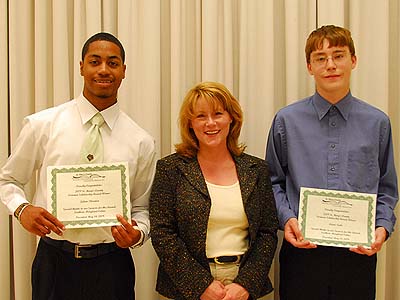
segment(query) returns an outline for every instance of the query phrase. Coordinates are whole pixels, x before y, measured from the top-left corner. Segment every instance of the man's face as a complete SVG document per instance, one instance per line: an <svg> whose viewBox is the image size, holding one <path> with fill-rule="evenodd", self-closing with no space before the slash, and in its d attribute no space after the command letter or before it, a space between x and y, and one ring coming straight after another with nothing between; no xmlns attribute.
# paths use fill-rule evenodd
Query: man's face
<svg viewBox="0 0 400 300"><path fill-rule="evenodd" d="M351 56L348 46L341 47L343 46L330 47L327 39L323 40L323 47L312 52L310 56L310 62L307 66L310 75L313 75L318 93L326 99L335 103L343 98L348 92L350 88L350 83L351 71L355 68L357 60L355 56Z"/></svg>
<svg viewBox="0 0 400 300"><path fill-rule="evenodd" d="M104 109L112 105L116 102L118 89L122 81L125 77L126 66L123 64L119 47L114 43L107 41L95 41L90 44L84 59L80 64L80 72L84 79L84 83L83 94L94 106L100 110Z"/></svg>

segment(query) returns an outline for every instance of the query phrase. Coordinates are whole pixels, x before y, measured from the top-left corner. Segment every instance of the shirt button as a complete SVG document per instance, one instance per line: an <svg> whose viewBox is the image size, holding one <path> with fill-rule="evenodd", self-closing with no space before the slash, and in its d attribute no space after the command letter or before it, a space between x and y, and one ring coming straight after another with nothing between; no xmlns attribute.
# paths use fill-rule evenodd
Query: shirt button
<svg viewBox="0 0 400 300"><path fill-rule="evenodd" d="M336 147L335 144L331 144L331 148L334 149Z"/></svg>
<svg viewBox="0 0 400 300"><path fill-rule="evenodd" d="M331 171L335 171L335 167L331 167L330 169Z"/></svg>
<svg viewBox="0 0 400 300"><path fill-rule="evenodd" d="M332 121L331 126L335 127L337 125L335 124L337 123L333 122Z"/></svg>

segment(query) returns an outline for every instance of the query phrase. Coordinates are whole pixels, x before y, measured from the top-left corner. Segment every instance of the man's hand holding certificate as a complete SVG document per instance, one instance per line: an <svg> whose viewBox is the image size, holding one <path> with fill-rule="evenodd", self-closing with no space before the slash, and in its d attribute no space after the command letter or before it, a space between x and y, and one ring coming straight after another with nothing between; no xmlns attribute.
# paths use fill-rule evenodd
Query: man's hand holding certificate
<svg viewBox="0 0 400 300"><path fill-rule="evenodd" d="M341 247L356 247L360 245L369 248L375 239L375 226L376 194L358 193L345 191L327 190L302 187L300 193L299 214L298 218L300 229L305 239L315 244L321 245Z"/></svg>
<svg viewBox="0 0 400 300"><path fill-rule="evenodd" d="M117 213L125 219L131 221L129 194L128 167L127 163L114 163L112 164L100 164L80 165L60 166L48 167L47 173L48 183L48 211L64 224L66 228L78 228L120 225L116 217Z"/></svg>

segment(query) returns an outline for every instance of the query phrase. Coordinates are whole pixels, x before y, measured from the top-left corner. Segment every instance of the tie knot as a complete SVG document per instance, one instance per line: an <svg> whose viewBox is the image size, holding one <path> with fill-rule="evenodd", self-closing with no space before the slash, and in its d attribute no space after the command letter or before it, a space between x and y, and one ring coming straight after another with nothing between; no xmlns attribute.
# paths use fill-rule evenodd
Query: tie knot
<svg viewBox="0 0 400 300"><path fill-rule="evenodd" d="M104 120L103 116L99 113L98 113L94 115L90 121L92 125L98 125L96 126L100 127L103 125L104 121Z"/></svg>

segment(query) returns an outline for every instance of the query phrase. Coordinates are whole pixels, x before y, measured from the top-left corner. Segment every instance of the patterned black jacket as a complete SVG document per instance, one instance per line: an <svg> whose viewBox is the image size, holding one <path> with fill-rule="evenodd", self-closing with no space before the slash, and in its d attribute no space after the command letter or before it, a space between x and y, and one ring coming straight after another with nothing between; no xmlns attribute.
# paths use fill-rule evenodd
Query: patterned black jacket
<svg viewBox="0 0 400 300"><path fill-rule="evenodd" d="M157 282L157 292L169 298L179 300L197 300L213 280L206 255L206 243L207 227L211 204L209 193L197 159L185 157L175 153L158 161L155 178L150 198L150 215L152 244L160 260ZM234 157L237 170L245 211L249 224L249 248L241 262L238 275L234 281L247 289L252 299L256 299L272 291L272 287L268 275L277 245L277 231L278 225L275 204L267 166L264 160L245 154Z"/></svg>

